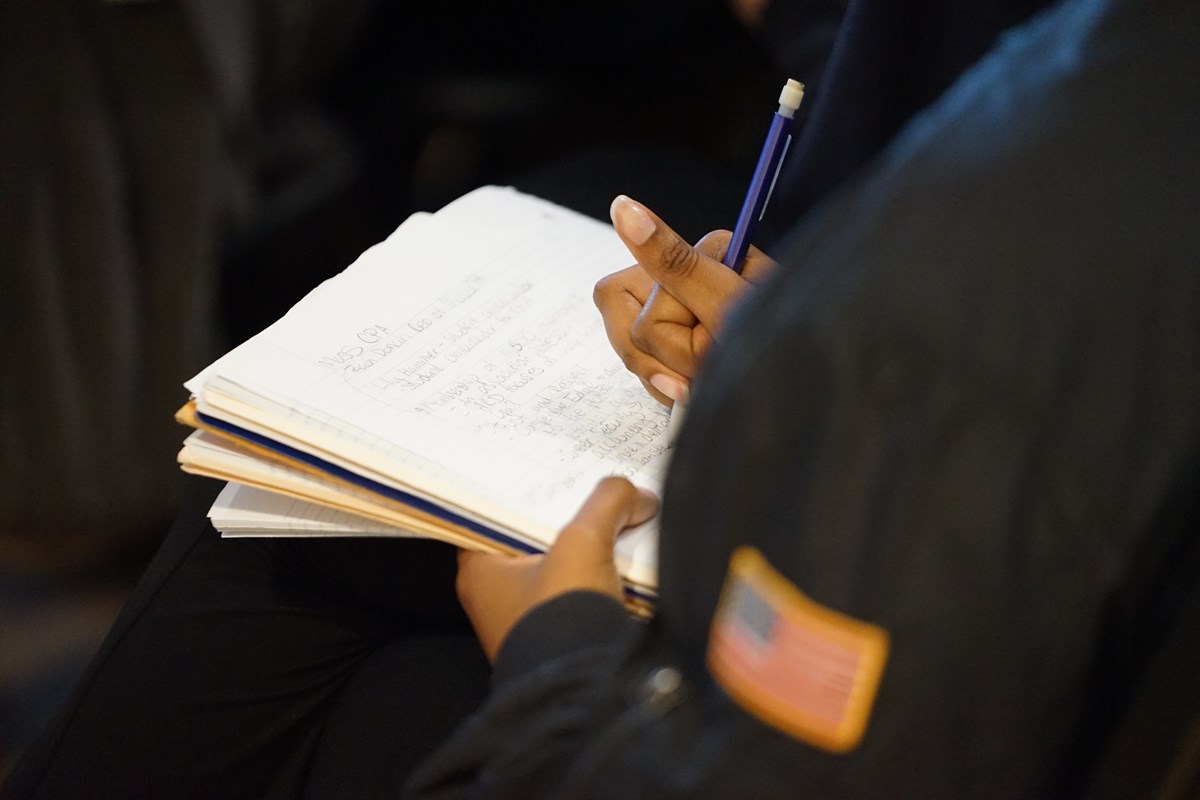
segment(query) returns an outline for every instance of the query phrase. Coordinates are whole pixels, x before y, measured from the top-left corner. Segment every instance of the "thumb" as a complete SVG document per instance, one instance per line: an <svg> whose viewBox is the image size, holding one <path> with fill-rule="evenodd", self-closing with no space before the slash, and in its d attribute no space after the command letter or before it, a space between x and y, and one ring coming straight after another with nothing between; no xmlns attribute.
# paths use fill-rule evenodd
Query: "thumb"
<svg viewBox="0 0 1200 800"><path fill-rule="evenodd" d="M608 477L599 483L571 521L564 527L547 553L545 566L546 590L548 594L572 588L588 588L620 596L620 587L614 564L614 548L618 534L625 529L648 521L657 512L658 500L652 492L639 489L624 478Z"/></svg>
<svg viewBox="0 0 1200 800"><path fill-rule="evenodd" d="M592 538L611 549L619 533L626 528L640 524L650 519L657 511L658 499L652 492L638 488L627 479L615 476L610 476L601 480L560 535L559 540L565 535Z"/></svg>
<svg viewBox="0 0 1200 800"><path fill-rule="evenodd" d="M701 323L711 331L719 330L722 317L731 300L746 287L745 280L719 261L691 246L652 212L626 196L620 194L611 204L610 213L615 229L643 269L672 296L689 309Z"/></svg>

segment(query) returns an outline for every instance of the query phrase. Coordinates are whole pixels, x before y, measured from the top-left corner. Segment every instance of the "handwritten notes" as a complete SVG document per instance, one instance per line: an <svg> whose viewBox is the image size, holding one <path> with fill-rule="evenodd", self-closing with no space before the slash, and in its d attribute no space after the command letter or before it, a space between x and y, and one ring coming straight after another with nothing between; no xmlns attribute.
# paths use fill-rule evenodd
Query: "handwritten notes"
<svg viewBox="0 0 1200 800"><path fill-rule="evenodd" d="M630 264L630 257L608 225L510 190L491 187L475 191L435 214L412 218L340 275L319 287L273 326L221 359L188 383L202 412L312 448L340 463L409 490L544 547L601 477L616 473L656 489L667 466L667 414L625 369L609 346L590 295L596 279ZM653 525L622 542L623 557L653 572Z"/></svg>

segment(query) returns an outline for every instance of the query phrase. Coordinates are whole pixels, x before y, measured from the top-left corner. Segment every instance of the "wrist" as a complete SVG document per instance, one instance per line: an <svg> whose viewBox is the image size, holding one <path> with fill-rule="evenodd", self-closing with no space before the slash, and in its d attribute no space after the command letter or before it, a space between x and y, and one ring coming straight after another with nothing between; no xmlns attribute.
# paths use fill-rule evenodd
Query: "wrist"
<svg viewBox="0 0 1200 800"><path fill-rule="evenodd" d="M641 627L631 618L621 602L599 591L579 590L564 593L536 606L518 620L501 645L494 665L493 682L498 685L528 673L543 664L573 653L590 648L611 648L621 645Z"/></svg>

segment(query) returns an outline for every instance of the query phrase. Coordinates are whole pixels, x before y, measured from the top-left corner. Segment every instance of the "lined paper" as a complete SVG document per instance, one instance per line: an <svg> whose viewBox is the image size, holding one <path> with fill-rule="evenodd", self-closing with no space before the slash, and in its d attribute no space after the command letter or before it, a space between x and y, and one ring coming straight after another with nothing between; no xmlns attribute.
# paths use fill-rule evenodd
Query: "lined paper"
<svg viewBox="0 0 1200 800"><path fill-rule="evenodd" d="M432 499L545 547L602 476L617 474L657 490L667 466L667 414L626 370L608 344L590 293L597 279L628 265L632 259L609 226L507 188L485 187L432 214L413 217L336 278L323 283L279 321L187 382L201 411L263 433L368 476ZM654 574L654 523L620 543L620 557L644 580Z"/></svg>

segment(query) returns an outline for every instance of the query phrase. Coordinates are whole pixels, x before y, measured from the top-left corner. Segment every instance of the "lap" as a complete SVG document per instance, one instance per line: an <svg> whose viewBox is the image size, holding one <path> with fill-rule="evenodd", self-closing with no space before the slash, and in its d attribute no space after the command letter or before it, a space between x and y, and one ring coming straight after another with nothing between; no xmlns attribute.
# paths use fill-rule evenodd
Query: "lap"
<svg viewBox="0 0 1200 800"><path fill-rule="evenodd" d="M221 539L204 518L214 488L206 487L187 504L61 716L19 767L10 785L40 786L41 796L298 797L310 775L336 783L342 769L350 769L369 797L369 786L395 791L398 770L422 743L429 749L484 697L488 668L453 594L455 552L450 546L419 540ZM393 746L410 750L404 758L391 751ZM387 724L406 730L380 733Z"/></svg>

